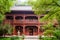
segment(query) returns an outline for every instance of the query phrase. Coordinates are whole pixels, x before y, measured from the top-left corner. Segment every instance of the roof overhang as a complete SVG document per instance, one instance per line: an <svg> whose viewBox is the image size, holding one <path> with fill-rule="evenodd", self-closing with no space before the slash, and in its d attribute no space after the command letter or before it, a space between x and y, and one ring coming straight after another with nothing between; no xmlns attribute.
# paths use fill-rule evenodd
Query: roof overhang
<svg viewBox="0 0 60 40"><path fill-rule="evenodd" d="M32 11L32 7L30 6L13 6L13 8L12 6L10 10L19 11L23 10L22 11L24 10L27 11Z"/></svg>

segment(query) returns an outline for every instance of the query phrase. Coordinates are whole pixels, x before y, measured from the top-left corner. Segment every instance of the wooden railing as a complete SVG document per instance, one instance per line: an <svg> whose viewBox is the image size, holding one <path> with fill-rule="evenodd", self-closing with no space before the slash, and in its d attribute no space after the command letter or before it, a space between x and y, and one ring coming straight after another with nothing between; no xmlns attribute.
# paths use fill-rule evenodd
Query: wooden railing
<svg viewBox="0 0 60 40"><path fill-rule="evenodd" d="M37 20L25 20L26 23L37 23L39 21Z"/></svg>
<svg viewBox="0 0 60 40"><path fill-rule="evenodd" d="M4 23L7 24L12 24L13 22L13 20L5 20Z"/></svg>
<svg viewBox="0 0 60 40"><path fill-rule="evenodd" d="M5 23L37 23L39 21L37 20L5 20Z"/></svg>
<svg viewBox="0 0 60 40"><path fill-rule="evenodd" d="M23 23L25 21L23 20L14 20L14 23Z"/></svg>

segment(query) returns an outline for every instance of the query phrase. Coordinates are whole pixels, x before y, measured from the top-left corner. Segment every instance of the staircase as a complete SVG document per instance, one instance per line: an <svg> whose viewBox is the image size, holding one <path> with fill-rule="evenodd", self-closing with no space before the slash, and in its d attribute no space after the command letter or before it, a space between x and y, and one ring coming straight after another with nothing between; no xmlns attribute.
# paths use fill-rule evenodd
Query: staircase
<svg viewBox="0 0 60 40"><path fill-rule="evenodd" d="M39 40L39 37L37 36L25 36L24 40Z"/></svg>

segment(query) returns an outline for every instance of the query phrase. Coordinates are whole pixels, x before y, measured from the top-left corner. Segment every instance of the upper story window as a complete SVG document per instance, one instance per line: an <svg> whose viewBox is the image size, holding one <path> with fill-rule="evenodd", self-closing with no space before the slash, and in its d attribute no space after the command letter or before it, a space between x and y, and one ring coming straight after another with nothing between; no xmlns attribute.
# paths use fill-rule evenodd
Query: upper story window
<svg viewBox="0 0 60 40"><path fill-rule="evenodd" d="M34 20L38 20L38 17L34 16L26 16L25 19Z"/></svg>
<svg viewBox="0 0 60 40"><path fill-rule="evenodd" d="M13 20L13 16L6 16L6 19L9 20Z"/></svg>
<svg viewBox="0 0 60 40"><path fill-rule="evenodd" d="M22 20L24 18L21 16L16 16L15 19L18 20Z"/></svg>

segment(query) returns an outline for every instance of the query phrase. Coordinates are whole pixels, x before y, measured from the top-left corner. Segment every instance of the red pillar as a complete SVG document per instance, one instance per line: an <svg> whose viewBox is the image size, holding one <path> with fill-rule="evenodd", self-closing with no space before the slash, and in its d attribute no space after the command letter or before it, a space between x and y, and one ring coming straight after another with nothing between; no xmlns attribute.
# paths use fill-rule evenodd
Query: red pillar
<svg viewBox="0 0 60 40"><path fill-rule="evenodd" d="M38 24L38 35L40 35L40 26Z"/></svg>
<svg viewBox="0 0 60 40"><path fill-rule="evenodd" d="M23 33L25 36L25 26L23 26Z"/></svg>
<svg viewBox="0 0 60 40"><path fill-rule="evenodd" d="M15 14L13 17L13 35L16 35L16 31L14 23L15 23Z"/></svg>
<svg viewBox="0 0 60 40"><path fill-rule="evenodd" d="M24 19L23 24L23 33L25 36L25 16L24 14L23 21Z"/></svg>
<svg viewBox="0 0 60 40"><path fill-rule="evenodd" d="M15 24L13 27L13 35L17 35L16 34Z"/></svg>
<svg viewBox="0 0 60 40"><path fill-rule="evenodd" d="M38 15L38 35L40 35L40 15Z"/></svg>
<svg viewBox="0 0 60 40"><path fill-rule="evenodd" d="M13 18L13 23L15 23L15 14Z"/></svg>

